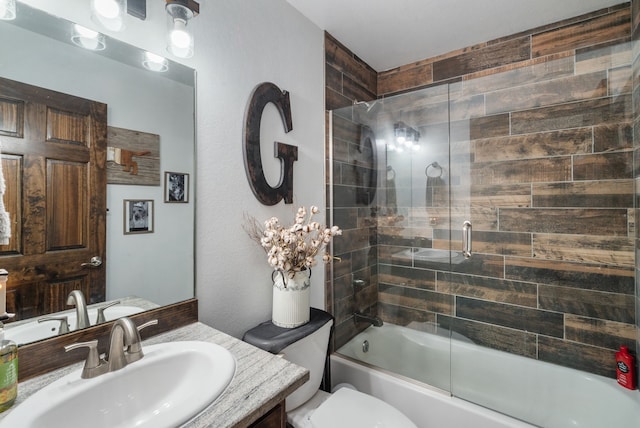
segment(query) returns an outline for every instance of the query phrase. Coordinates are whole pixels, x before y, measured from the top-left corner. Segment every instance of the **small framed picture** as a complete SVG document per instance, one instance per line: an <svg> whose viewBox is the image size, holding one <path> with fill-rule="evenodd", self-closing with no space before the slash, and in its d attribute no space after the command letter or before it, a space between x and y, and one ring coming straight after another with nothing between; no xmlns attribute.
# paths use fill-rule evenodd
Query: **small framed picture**
<svg viewBox="0 0 640 428"><path fill-rule="evenodd" d="M124 234L130 234L153 233L154 229L154 200L124 200Z"/></svg>
<svg viewBox="0 0 640 428"><path fill-rule="evenodd" d="M189 191L189 174L176 172L167 172L165 174L165 198L164 202L169 203L188 203Z"/></svg>

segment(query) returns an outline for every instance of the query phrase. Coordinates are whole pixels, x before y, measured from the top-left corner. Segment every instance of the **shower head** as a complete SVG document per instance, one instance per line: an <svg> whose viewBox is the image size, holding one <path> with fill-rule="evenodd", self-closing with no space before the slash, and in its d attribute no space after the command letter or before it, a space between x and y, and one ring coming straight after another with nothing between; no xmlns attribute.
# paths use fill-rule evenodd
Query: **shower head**
<svg viewBox="0 0 640 428"><path fill-rule="evenodd" d="M374 107L378 106L380 100L364 101L360 101L354 100L353 103L354 106L365 106L366 108L366 113L369 113ZM381 106L382 102L380 102Z"/></svg>

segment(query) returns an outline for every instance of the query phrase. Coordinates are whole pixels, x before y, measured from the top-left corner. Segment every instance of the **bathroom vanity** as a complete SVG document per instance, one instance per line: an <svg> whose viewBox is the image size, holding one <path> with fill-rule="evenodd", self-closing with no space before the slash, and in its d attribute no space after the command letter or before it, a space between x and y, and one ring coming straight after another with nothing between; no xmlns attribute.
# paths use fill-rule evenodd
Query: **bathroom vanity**
<svg viewBox="0 0 640 428"><path fill-rule="evenodd" d="M284 428L286 424L284 401L287 396L308 380L309 375L308 370L257 348L199 322L197 322L155 336L143 342L143 348L152 344L193 340L214 343L228 349L236 360L236 372L231 382L220 396L208 408L183 426L193 428L214 427L218 428L233 427L259 427L263 428L280 427ZM21 382L18 387L18 397L15 405L5 413L0 414L0 424L4 417L21 404L32 394L59 378L82 367L83 363L77 363Z"/></svg>

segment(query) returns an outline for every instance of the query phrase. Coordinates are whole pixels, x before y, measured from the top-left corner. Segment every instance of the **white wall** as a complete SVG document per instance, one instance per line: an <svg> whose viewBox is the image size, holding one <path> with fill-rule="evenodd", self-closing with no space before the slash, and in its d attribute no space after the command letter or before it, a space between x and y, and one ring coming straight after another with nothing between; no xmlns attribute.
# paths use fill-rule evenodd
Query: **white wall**
<svg viewBox="0 0 640 428"><path fill-rule="evenodd" d="M196 256L196 283L200 320L238 337L247 329L271 317L271 272L262 249L247 237L242 228L243 213L247 212L261 220L276 215L286 223L291 222L297 205L318 205L324 213L324 65L323 32L282 0L200 0L200 16L194 19L195 56L181 62L197 69L197 95ZM294 167L294 204L269 207L261 205L252 194L245 175L242 152L244 113L251 93L255 86L267 80L290 92L294 130L285 135L275 108L268 108L263 116L261 136L262 140L263 165L270 183L276 185L280 161L272 157L274 140L298 146L298 159ZM162 0L148 0L146 22L128 18L126 32L112 36L160 54L167 54L164 48L165 18ZM27 0L29 4L92 28L97 28L89 18L88 0ZM312 306L324 307L324 268L318 265L312 275Z"/></svg>
<svg viewBox="0 0 640 428"><path fill-rule="evenodd" d="M292 223L296 206L314 204L324 208L324 66L323 33L295 11L283 0L259 1L219 1L203 5L200 18L211 12L211 19L206 28L199 27L196 51L198 75L198 145L197 268L197 294L200 301L199 314L202 321L237 336L258 323L270 318L271 304L271 272L262 249L247 237L242 228L243 213L247 212L261 220L277 215L283 222ZM298 146L298 159L294 167L294 204L285 206L283 202L273 207L265 207L255 199L246 179L242 154L244 112L251 93L256 85L269 80L290 93L294 129L286 135L275 108L266 109L262 122L261 145L263 164L271 183L275 185L279 176L279 160L273 158L273 140ZM319 265L312 274L312 305L324 308L324 269Z"/></svg>

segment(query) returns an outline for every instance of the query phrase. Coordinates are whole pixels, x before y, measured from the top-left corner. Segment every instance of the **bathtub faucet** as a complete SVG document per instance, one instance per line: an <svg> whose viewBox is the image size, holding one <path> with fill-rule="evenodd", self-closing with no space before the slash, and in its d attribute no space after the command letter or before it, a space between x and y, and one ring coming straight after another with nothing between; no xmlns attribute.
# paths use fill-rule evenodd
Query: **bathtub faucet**
<svg viewBox="0 0 640 428"><path fill-rule="evenodd" d="M376 327L380 327L383 325L383 321L379 318L380 317L367 315L360 312L354 312L354 321L357 322L367 322L371 324Z"/></svg>

